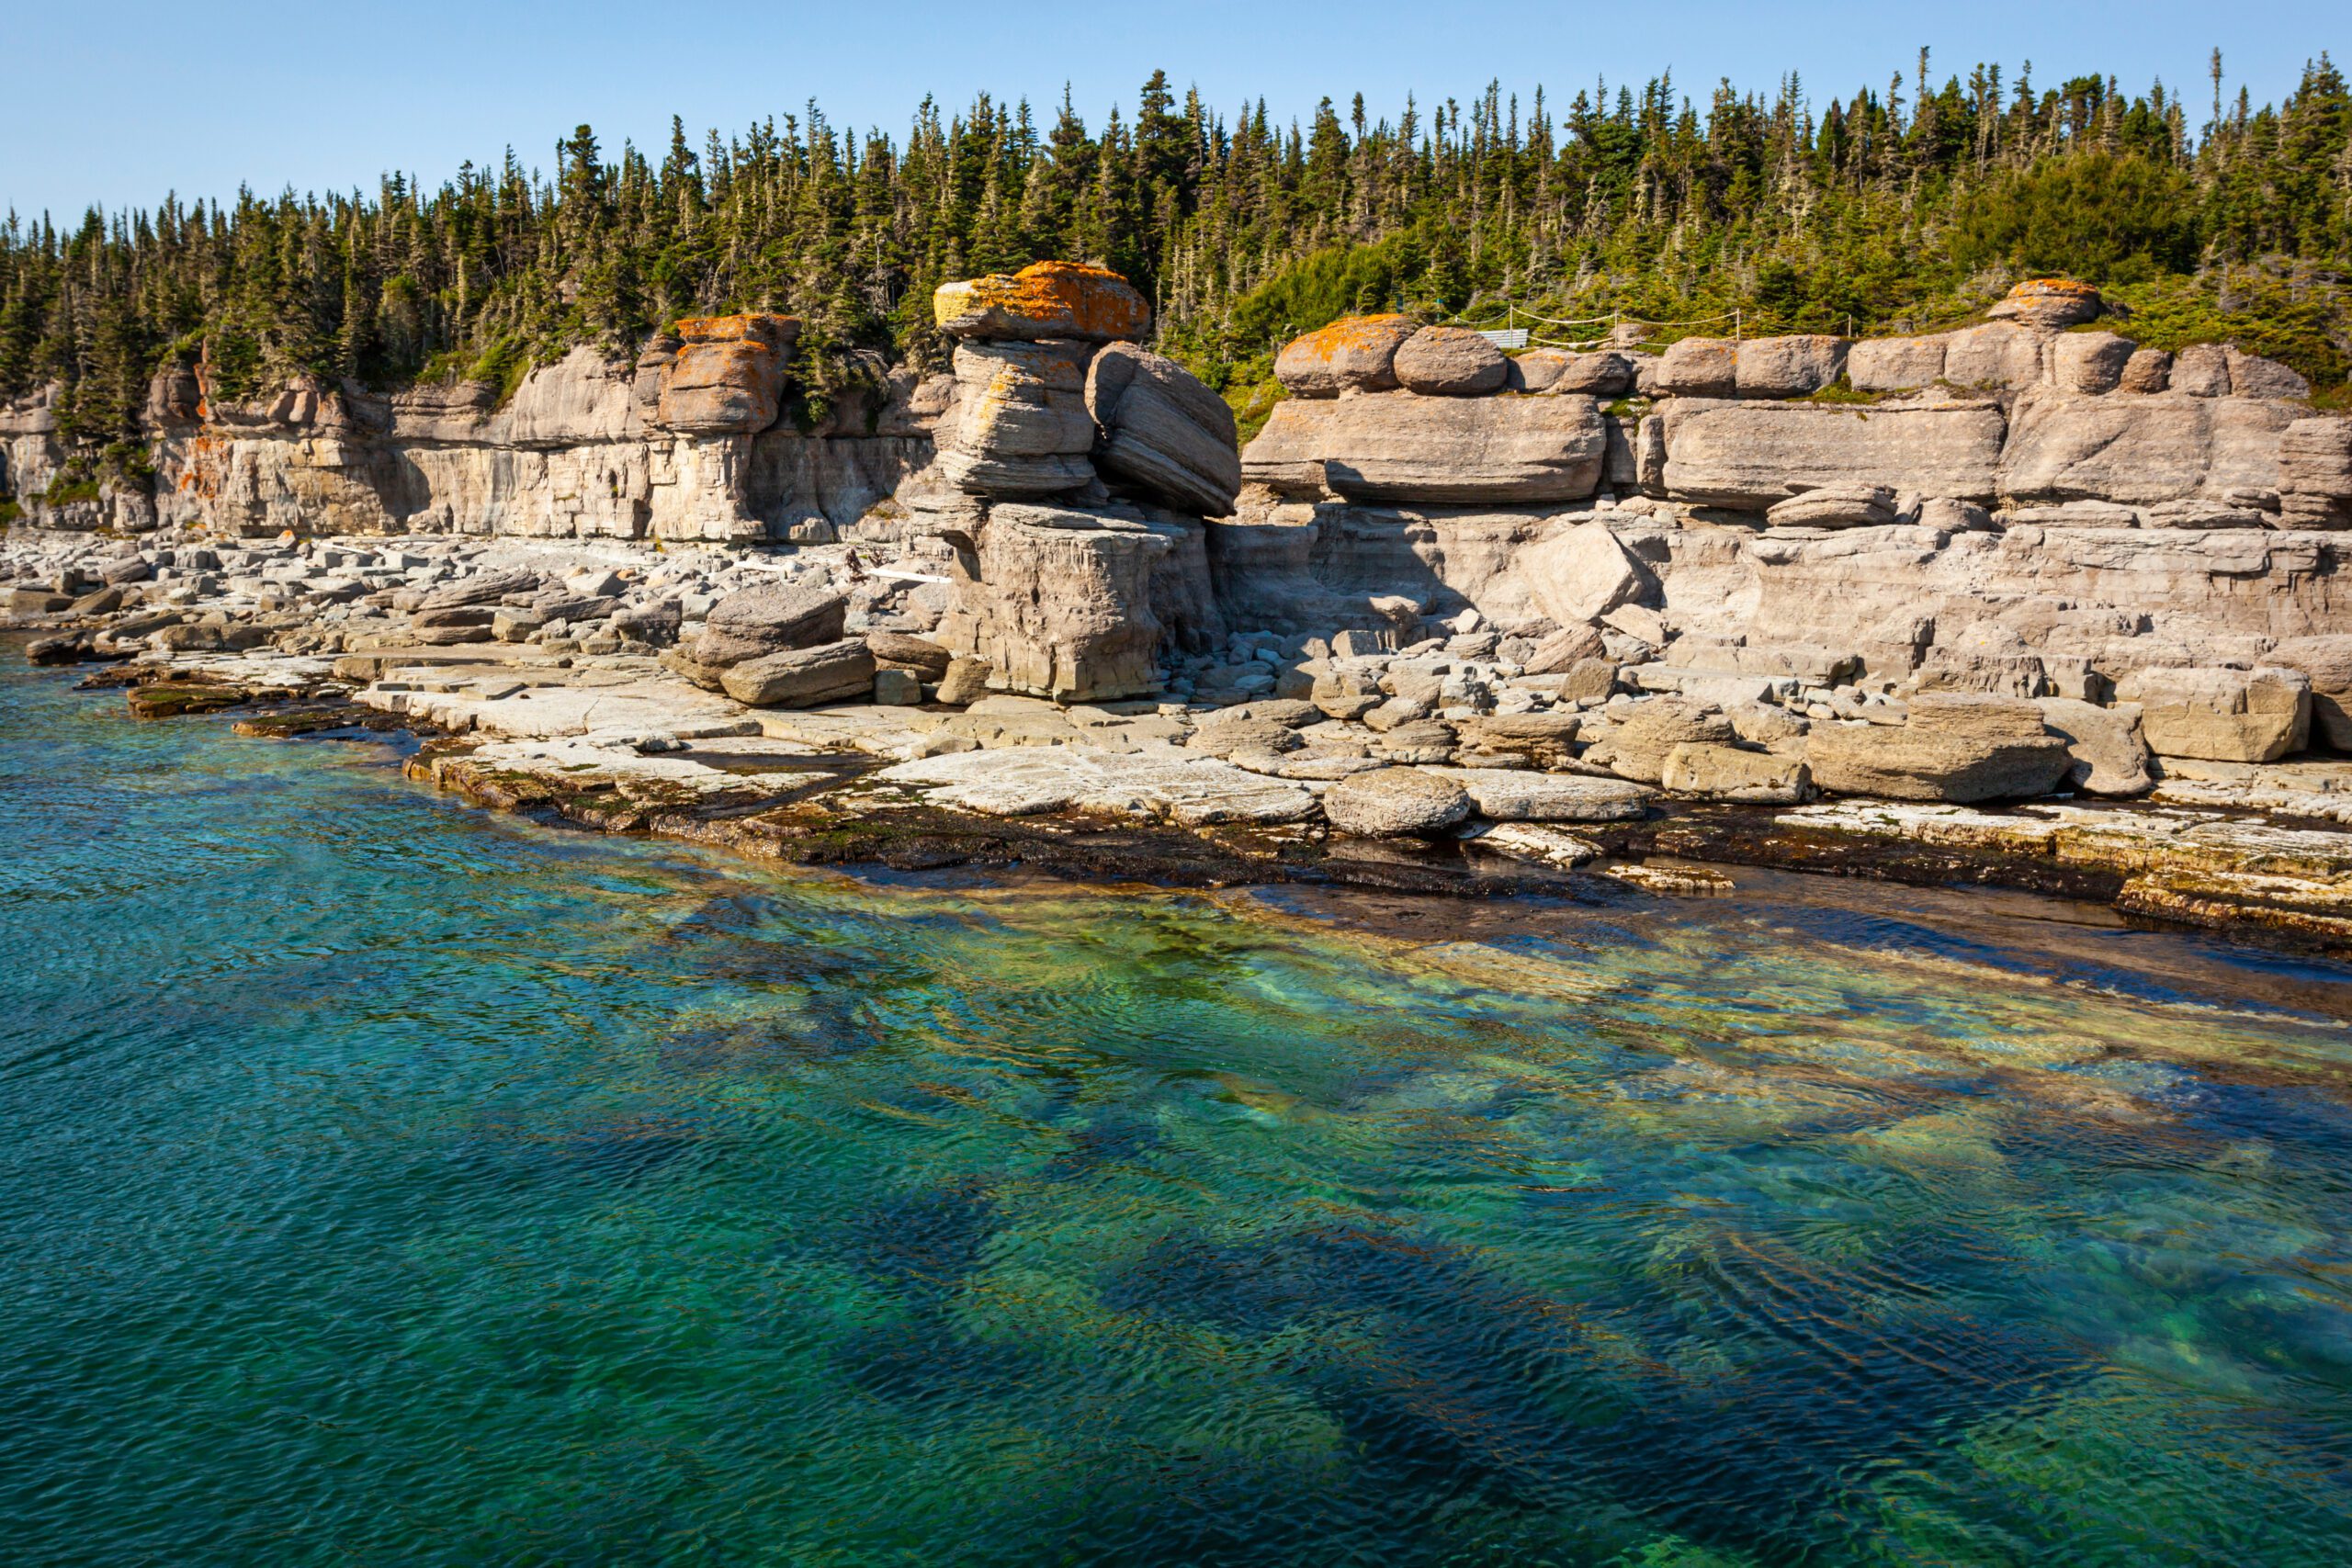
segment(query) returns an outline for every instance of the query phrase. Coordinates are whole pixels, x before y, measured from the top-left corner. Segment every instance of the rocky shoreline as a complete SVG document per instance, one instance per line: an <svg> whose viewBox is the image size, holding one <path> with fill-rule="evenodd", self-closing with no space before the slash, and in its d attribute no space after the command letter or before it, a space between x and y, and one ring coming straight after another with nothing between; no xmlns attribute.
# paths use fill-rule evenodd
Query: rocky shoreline
<svg viewBox="0 0 2352 1568"><path fill-rule="evenodd" d="M1980 324L1917 339L1772 338L1505 355L1480 333L1385 316L1341 321L1288 344L1275 367L1290 395L1246 446L1224 400L1148 348L1149 306L1114 273L1053 262L938 290L952 373L878 377L869 407L806 431L786 419L797 322L760 314L691 320L621 361L581 350L515 390L295 386L269 408L217 406L199 367L161 375L151 396L157 489L76 501L52 484L0 547L6 617L36 663L97 663L142 718L227 713L256 735L400 727L427 738L410 772L485 805L610 831L648 831L802 863L1011 866L1170 883L1316 882L1475 896L1607 888L1703 896L1738 864L2055 893L2144 919L2352 950L2352 421L2317 412L2292 371L2222 344L2155 352L2106 329L2097 291L2053 280L2021 285ZM40 400L0 410L0 446L17 493L63 459Z"/></svg>
<svg viewBox="0 0 2352 1568"><path fill-rule="evenodd" d="M578 639L434 644L413 640L414 624L368 634L367 598L530 581L507 597L612 588L608 626L647 624L639 602L657 594L714 608L742 575L867 573L843 547L683 556L558 547L351 540L156 548L19 532L0 555L18 584L40 572L119 579L64 610L7 615L36 660L95 659L83 684L123 691L129 715L149 720L213 716L260 738L404 732L419 738L407 773L481 807L601 832L650 834L788 864L1004 871L1188 887L1297 883L1467 897L1701 896L1727 891L1746 865L1928 886L2014 889L2108 906L2134 921L2213 930L2270 945L2352 952L2352 761L2176 768L2143 801L2052 800L1996 808L1853 797L1758 804L1614 774L1566 738L1581 720L1621 707L1600 761L1655 773L1702 746L1622 694L1557 713L1415 718L1385 728L1336 716L1371 695L1254 699L1221 707L1173 699L1069 705L999 692L950 706L918 670L912 703L849 700L794 710L755 706L695 685L650 645L605 628ZM214 589L214 567L160 564L183 549L306 601L269 612ZM293 567L387 578L392 559L403 585L343 602L336 578L294 577ZM146 624L171 603L175 626L219 635L175 639ZM920 656L910 634L866 630L876 647ZM1673 708L1704 733L1731 719ZM895 589L864 598L865 620Z"/></svg>

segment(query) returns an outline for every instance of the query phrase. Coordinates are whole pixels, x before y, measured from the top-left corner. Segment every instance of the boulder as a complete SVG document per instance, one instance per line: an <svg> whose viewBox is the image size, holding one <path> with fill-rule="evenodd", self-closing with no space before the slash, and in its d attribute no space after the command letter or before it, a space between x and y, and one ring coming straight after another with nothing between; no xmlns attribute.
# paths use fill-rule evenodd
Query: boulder
<svg viewBox="0 0 2352 1568"><path fill-rule="evenodd" d="M2312 738L2338 751L2352 751L2352 634L2328 634L2282 639L2265 657L2267 662L2305 672L2311 683Z"/></svg>
<svg viewBox="0 0 2352 1568"><path fill-rule="evenodd" d="M967 342L957 344L954 356L958 396L937 430L939 471L966 493L1001 498L1036 497L1076 489L1095 478L1089 456L1095 439L1095 425L1085 400L1088 351L1072 343Z"/></svg>
<svg viewBox="0 0 2352 1568"><path fill-rule="evenodd" d="M1605 400L1625 396L1634 389L1634 371L1627 355L1609 351L1584 353L1555 348L1538 348L1511 359L1505 389L1532 393L1583 393Z"/></svg>
<svg viewBox="0 0 2352 1568"><path fill-rule="evenodd" d="M2291 406L2278 401L2235 399L2132 399L2080 396L2045 389L2019 399L2011 415L2009 438L2000 460L1996 481L2001 496L2018 502L2094 500L2114 504L2144 505L2199 496L2222 501L2275 491L2279 484L2279 434L2296 417Z"/></svg>
<svg viewBox="0 0 2352 1568"><path fill-rule="evenodd" d="M1532 675L1564 673L1586 661L1600 659L1605 651L1605 643L1599 629L1577 619L1541 640L1522 662L1523 672Z"/></svg>
<svg viewBox="0 0 2352 1568"><path fill-rule="evenodd" d="M2145 395L2158 394L2169 389L2174 355L2165 351L2151 348L2139 348L2134 351L2127 361L2119 378L2117 389L2128 393Z"/></svg>
<svg viewBox="0 0 2352 1568"><path fill-rule="evenodd" d="M1797 758L1713 743L1683 743L1671 748L1661 763L1660 784L1670 792L1750 804L1797 804L1810 797L1811 780L1806 762Z"/></svg>
<svg viewBox="0 0 2352 1568"><path fill-rule="evenodd" d="M1098 431L1093 460L1106 479L1139 490L1152 499L1210 517L1230 514L1242 480L1236 424L1230 405L1172 360L1129 344L1113 344L1097 352L1086 372L1085 404Z"/></svg>
<svg viewBox="0 0 2352 1568"><path fill-rule="evenodd" d="M1946 334L1942 380L1954 388L2024 389L2042 381L2049 334L2007 321L1996 321Z"/></svg>
<svg viewBox="0 0 2352 1568"><path fill-rule="evenodd" d="M946 649L926 638L893 630L870 631L865 639L879 668L899 670L914 673L923 680L936 682L945 677L953 657Z"/></svg>
<svg viewBox="0 0 2352 1568"><path fill-rule="evenodd" d="M1272 718L1250 716L1245 708L1211 715L1201 722L1185 743L1186 749L1226 759L1238 753L1283 753L1298 750L1303 745L1295 727Z"/></svg>
<svg viewBox="0 0 2352 1568"><path fill-rule="evenodd" d="M2268 762L2303 749L2310 736L2312 680L2304 671L2265 665L2252 670L2219 668L2156 668L2133 672L2117 682L2118 700L2141 705L2143 733L2148 748L2158 756L2238 762Z"/></svg>
<svg viewBox="0 0 2352 1568"><path fill-rule="evenodd" d="M2297 420L2280 434L2278 449L2281 525L2296 528L2337 529L2352 527L2352 418L2322 417Z"/></svg>
<svg viewBox="0 0 2352 1568"><path fill-rule="evenodd" d="M1478 814L1499 822L1603 822L1642 819L1654 792L1643 785L1621 780L1572 774L1547 773L1504 768L1446 768L1429 771L1459 785L1469 796Z"/></svg>
<svg viewBox="0 0 2352 1568"><path fill-rule="evenodd" d="M1860 341L1850 344L1846 360L1846 372L1851 385L1859 391L1882 392L1910 390L1931 386L1945 376L1946 337L1939 335Z"/></svg>
<svg viewBox="0 0 2352 1568"><path fill-rule="evenodd" d="M938 685L937 700L945 705L963 706L980 700L989 694L993 669L985 660L965 656L953 657Z"/></svg>
<svg viewBox="0 0 2352 1568"><path fill-rule="evenodd" d="M1971 400L1898 408L1861 408L1804 403L1710 401L1673 408L1663 418L1665 457L1658 482L1675 499L1757 511L1805 491L1859 483L1957 499L1989 500L1994 495L2007 423L1996 403Z"/></svg>
<svg viewBox="0 0 2352 1568"><path fill-rule="evenodd" d="M670 430L704 434L753 434L774 424L777 419L784 378L801 326L797 318L770 314L741 314L688 319L677 324L681 345L660 373L656 420Z"/></svg>
<svg viewBox="0 0 2352 1568"><path fill-rule="evenodd" d="M2227 351L2219 344L2194 344L2184 346L2175 355L2169 376L2170 390L2193 397L2218 398L2231 394L2231 379Z"/></svg>
<svg viewBox="0 0 2352 1568"><path fill-rule="evenodd" d="M1397 351L1419 329L1413 319L1397 313L1346 318L1291 341L1278 354L1274 369L1279 383L1297 398L1333 399L1348 392L1392 391L1397 385L1393 365Z"/></svg>
<svg viewBox="0 0 2352 1568"><path fill-rule="evenodd" d="M2310 384L2301 374L2278 361L2243 353L2233 346L2223 348L2232 395L2242 398L2307 400L2311 395Z"/></svg>
<svg viewBox="0 0 2352 1568"><path fill-rule="evenodd" d="M1630 357L1611 351L1582 353L1555 350L1537 350L1537 354L1558 355L1559 372L1545 388L1531 386L1530 389L1563 393L1583 393L1603 400L1629 395L1634 389L1635 376ZM1535 356L1522 355L1522 361Z"/></svg>
<svg viewBox="0 0 2352 1568"><path fill-rule="evenodd" d="M1678 341L1666 350L1658 366L1657 381L1660 391L1681 397L1730 397L1737 390L1736 357L1738 345L1732 340L1693 337Z"/></svg>
<svg viewBox="0 0 2352 1568"><path fill-rule="evenodd" d="M2074 763L2065 739L2047 733L2034 703L1999 697L1924 694L1913 699L1905 725L1817 724L1806 737L1805 760L1816 785L1830 792L1899 799L1968 803L2047 794L2064 779Z"/></svg>
<svg viewBox="0 0 2352 1568"><path fill-rule="evenodd" d="M1276 405L1264 429L1241 454L1243 478L1289 495L1317 499L1329 491L1355 501L1410 503L1512 504L1578 499L1592 494L1600 479L1607 441L1598 408L1589 397L1435 399L1400 391L1330 400L1289 400Z"/></svg>
<svg viewBox="0 0 2352 1568"><path fill-rule="evenodd" d="M1541 393L1553 388L1564 373L1570 351L1546 348L1533 350L1507 359L1504 389L1522 393Z"/></svg>
<svg viewBox="0 0 2352 1568"><path fill-rule="evenodd" d="M1740 397L1791 399L1806 397L1834 384L1845 371L1849 346L1847 340L1826 335L1806 334L1745 340L1737 343L1735 359L1736 390Z"/></svg>
<svg viewBox="0 0 2352 1568"><path fill-rule="evenodd" d="M1991 530L1993 526L1991 515L1984 508L1971 502L1938 497L1921 501L1917 520L1919 526L1948 534Z"/></svg>
<svg viewBox="0 0 2352 1568"><path fill-rule="evenodd" d="M1144 298L1119 275L1105 268L1069 262L1037 262L1012 275L995 275L940 286L934 292L933 313L940 330L955 338L1026 341L1073 340L1092 343L1141 339L1150 328L1151 310Z"/></svg>
<svg viewBox="0 0 2352 1568"><path fill-rule="evenodd" d="M2066 781L2082 793L2106 796L2129 796L2143 794L2154 786L2150 752L2141 734L2139 708L2131 705L2105 706L2065 697L2036 698L2046 728L2066 740L2071 761Z"/></svg>
<svg viewBox="0 0 2352 1568"><path fill-rule="evenodd" d="M1501 389L1508 375L1508 362L1499 349L1482 333L1464 327L1430 326L1421 328L1396 349L1392 366L1397 382L1408 390L1427 396L1478 396Z"/></svg>
<svg viewBox="0 0 2352 1568"><path fill-rule="evenodd" d="M427 592L416 604L417 610L429 611L465 606L494 604L510 594L527 592L537 588L541 581L538 573L526 570L485 572Z"/></svg>
<svg viewBox="0 0 2352 1568"><path fill-rule="evenodd" d="M1545 712L1474 716L1461 720L1457 736L1464 748L1483 753L1524 756L1536 767L1557 767L1574 758L1574 744L1584 725L1584 716L1575 712L1556 709Z"/></svg>
<svg viewBox="0 0 2352 1568"><path fill-rule="evenodd" d="M808 707L824 703L869 698L873 694L876 671L874 659L861 639L845 639L809 648L785 649L729 667L719 678L727 695L752 706Z"/></svg>
<svg viewBox="0 0 2352 1568"><path fill-rule="evenodd" d="M1885 486L1864 483L1844 483L1808 491L1769 507L1766 513L1767 523L1775 527L1840 528L1891 525L1897 521L1895 492Z"/></svg>
<svg viewBox="0 0 2352 1568"><path fill-rule="evenodd" d="M898 668L877 668L873 678L872 701L877 705L892 706L919 705L922 699L920 676L914 671Z"/></svg>
<svg viewBox="0 0 2352 1568"><path fill-rule="evenodd" d="M1522 549L1519 558L1520 571L1536 603L1550 618L1568 627L1592 622L1609 611L1637 599L1651 582L1650 575L1623 546L1606 524L1591 521L1566 528Z"/></svg>
<svg viewBox="0 0 2352 1568"><path fill-rule="evenodd" d="M1155 656L1164 630L1152 609L1150 588L1155 563L1172 547L1170 538L1147 526L1111 516L1031 505L997 505L991 512L972 550L958 552L951 576L950 604L932 637L951 651L987 661L1002 690L1069 702L1117 698L1156 691L1160 682Z"/></svg>
<svg viewBox="0 0 2352 1568"><path fill-rule="evenodd" d="M2089 395L2106 394L2120 388L2123 373L2138 345L2116 333L2102 332L2061 333L2051 344L2049 360L2052 379L2061 389Z"/></svg>
<svg viewBox="0 0 2352 1568"><path fill-rule="evenodd" d="M2018 321L2033 327L2058 330L2093 321L2104 313L2106 308L2098 289L2092 285L2064 278L2041 278L2024 280L2012 288L2005 299L1986 312L1990 318Z"/></svg>
<svg viewBox="0 0 2352 1568"><path fill-rule="evenodd" d="M1675 748L1688 744L1728 745L1737 738L1732 720L1719 712L1702 712L1673 699L1655 699L1639 704L1603 738L1588 749L1582 761L1604 767L1620 776L1655 784L1661 782L1666 758Z"/></svg>
<svg viewBox="0 0 2352 1568"><path fill-rule="evenodd" d="M1355 773L1332 784L1321 799L1325 814L1334 829L1364 838L1438 834L1469 817L1473 803L1462 786L1451 781L1410 767L1393 767Z"/></svg>
<svg viewBox="0 0 2352 1568"><path fill-rule="evenodd" d="M776 652L811 648L842 639L848 607L845 598L824 588L801 584L778 584L741 591L718 599L707 614L703 629L694 637L689 652L698 664L723 669Z"/></svg>

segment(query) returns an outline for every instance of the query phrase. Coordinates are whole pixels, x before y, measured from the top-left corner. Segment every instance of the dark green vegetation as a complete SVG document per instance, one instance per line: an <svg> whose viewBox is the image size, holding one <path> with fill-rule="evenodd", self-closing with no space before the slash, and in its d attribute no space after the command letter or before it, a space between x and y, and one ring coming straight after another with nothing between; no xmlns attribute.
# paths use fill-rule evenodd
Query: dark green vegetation
<svg viewBox="0 0 2352 1568"><path fill-rule="evenodd" d="M356 376L379 387L464 371L511 389L526 368L582 340L628 341L683 314L748 307L799 313L814 399L870 370L855 349L937 362L927 302L937 282L1049 256L1102 260L1137 281L1160 310L1162 345L1245 401L1279 340L1354 310L1397 308L1499 321L1509 301L1554 316L1704 317L1740 309L1746 331L1925 329L1967 319L2018 275L2061 271L2098 282L2138 311L2132 330L2153 344L2228 336L2339 388L2352 364L2352 93L2324 54L2279 107L2225 101L2217 63L2210 108L2159 85L2134 97L2096 74L2049 86L1986 66L1934 88L1924 53L1916 73L1816 107L1792 75L1769 98L1722 87L1695 106L1668 80L1523 104L1496 92L1381 121L1324 103L1307 126L1273 124L1261 103L1227 120L1153 74L1136 113L1091 130L1066 102L1046 125L986 97L952 118L926 100L903 141L836 129L814 108L695 149L679 125L658 161L627 146L610 162L586 126L559 144L551 178L508 157L431 191L394 175L372 195L259 197L84 219L77 229L12 219L0 239L0 397L62 381L61 424L91 461L133 433L148 375L164 360L206 357L221 395L246 395L293 371Z"/></svg>

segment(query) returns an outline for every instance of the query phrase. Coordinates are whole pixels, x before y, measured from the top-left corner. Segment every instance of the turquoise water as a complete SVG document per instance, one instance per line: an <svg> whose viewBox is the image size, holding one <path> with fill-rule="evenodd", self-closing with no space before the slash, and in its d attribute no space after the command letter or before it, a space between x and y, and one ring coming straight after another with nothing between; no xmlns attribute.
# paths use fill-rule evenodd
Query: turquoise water
<svg viewBox="0 0 2352 1568"><path fill-rule="evenodd" d="M2352 1551L2352 972L2164 936L2048 923L2041 908L1795 883L1726 902L1398 908L818 877L485 818L399 778L377 746L247 741L209 722L146 726L7 657L0 698L0 1559L34 1563L2342 1563Z"/></svg>

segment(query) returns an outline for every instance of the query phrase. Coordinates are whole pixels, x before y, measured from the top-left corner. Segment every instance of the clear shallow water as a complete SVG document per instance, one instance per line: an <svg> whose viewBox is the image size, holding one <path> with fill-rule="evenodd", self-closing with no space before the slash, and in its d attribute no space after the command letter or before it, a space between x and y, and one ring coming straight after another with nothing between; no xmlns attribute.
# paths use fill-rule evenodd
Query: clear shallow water
<svg viewBox="0 0 2352 1568"><path fill-rule="evenodd" d="M401 782L373 748L244 741L206 724L140 727L9 656L0 685L0 1556L29 1562L2340 1563L2352 1544L2352 990L2345 970L2163 937L1966 914L1922 918L1917 897L1815 883L1729 902L1510 909L1426 905L1365 924L1307 918L1307 902L854 883L500 822Z"/></svg>

